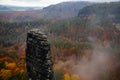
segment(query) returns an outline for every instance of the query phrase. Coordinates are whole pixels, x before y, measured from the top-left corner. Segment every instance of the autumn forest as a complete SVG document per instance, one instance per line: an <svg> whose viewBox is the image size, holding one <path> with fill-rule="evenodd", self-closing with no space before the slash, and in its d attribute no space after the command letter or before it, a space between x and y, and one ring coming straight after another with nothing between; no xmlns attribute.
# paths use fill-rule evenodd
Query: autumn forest
<svg viewBox="0 0 120 80"><path fill-rule="evenodd" d="M56 80L120 80L120 25L120 9L119 11L120 6L120 2L102 3L94 3L82 2L80 3L85 5L83 7L79 6L80 4L74 7L75 11L74 9L73 11L71 5L65 5L66 3L58 4L44 8L43 11L35 10L31 10L31 12L23 11L6 12L2 11L0 13L0 80L28 80L27 72L26 67L26 55L25 57L26 51L25 53L26 47L26 40L27 32L32 29L35 28L39 29L47 35L49 40L52 58L52 59L54 63L53 67L54 71L54 75ZM70 12L69 12L64 9L68 7L71 7ZM76 14L75 12L76 9Z"/></svg>

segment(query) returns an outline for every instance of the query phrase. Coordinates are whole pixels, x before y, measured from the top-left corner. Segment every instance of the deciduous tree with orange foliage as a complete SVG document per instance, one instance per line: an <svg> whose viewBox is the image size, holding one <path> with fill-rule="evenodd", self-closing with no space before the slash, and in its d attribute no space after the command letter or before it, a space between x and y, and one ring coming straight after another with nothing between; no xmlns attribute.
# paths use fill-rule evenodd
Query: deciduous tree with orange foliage
<svg viewBox="0 0 120 80"><path fill-rule="evenodd" d="M10 70L5 69L1 69L0 72L0 77L4 79L4 80L8 80L12 75L12 71Z"/></svg>

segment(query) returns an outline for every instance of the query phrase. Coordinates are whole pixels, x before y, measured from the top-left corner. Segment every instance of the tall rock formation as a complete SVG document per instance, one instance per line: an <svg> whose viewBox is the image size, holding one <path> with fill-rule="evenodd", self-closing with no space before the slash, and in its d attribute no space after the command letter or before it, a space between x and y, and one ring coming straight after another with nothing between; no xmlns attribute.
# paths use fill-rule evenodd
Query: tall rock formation
<svg viewBox="0 0 120 80"><path fill-rule="evenodd" d="M53 68L53 64L50 53L50 45L47 40L47 36L43 33L39 31L41 30L36 29L34 30L32 30L28 32L27 36L26 51L26 60L27 66L26 64L28 74L29 80L54 80L52 66Z"/></svg>

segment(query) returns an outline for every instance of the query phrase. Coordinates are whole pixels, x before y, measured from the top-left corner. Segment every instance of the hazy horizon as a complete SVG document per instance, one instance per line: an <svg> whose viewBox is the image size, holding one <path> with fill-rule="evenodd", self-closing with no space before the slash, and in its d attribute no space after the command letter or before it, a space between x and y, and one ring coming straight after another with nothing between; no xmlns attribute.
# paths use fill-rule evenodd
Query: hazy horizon
<svg viewBox="0 0 120 80"><path fill-rule="evenodd" d="M111 2L120 1L120 0L100 0L102 1L94 0L52 0L48 1L42 0L0 0L0 5L9 5L14 6L27 7L45 7L51 5L57 4L62 2L75 1L82 1L95 2Z"/></svg>

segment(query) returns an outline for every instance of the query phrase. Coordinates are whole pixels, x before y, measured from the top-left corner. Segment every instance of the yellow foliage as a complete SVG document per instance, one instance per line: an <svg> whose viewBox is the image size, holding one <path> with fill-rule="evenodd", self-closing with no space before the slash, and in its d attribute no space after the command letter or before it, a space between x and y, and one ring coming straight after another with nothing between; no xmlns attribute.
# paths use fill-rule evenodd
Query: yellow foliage
<svg viewBox="0 0 120 80"><path fill-rule="evenodd" d="M17 67L16 63L10 63L6 62L5 64L8 69L12 70L17 68Z"/></svg>
<svg viewBox="0 0 120 80"><path fill-rule="evenodd" d="M11 76L12 75L11 70L2 69L0 72L0 78L1 76L4 80L8 80Z"/></svg>
<svg viewBox="0 0 120 80"><path fill-rule="evenodd" d="M71 80L80 80L79 77L79 76L74 74L74 75L71 76Z"/></svg>
<svg viewBox="0 0 120 80"><path fill-rule="evenodd" d="M24 71L25 70L21 69L20 72L23 73Z"/></svg>
<svg viewBox="0 0 120 80"><path fill-rule="evenodd" d="M58 70L58 66L54 64L53 68L54 70Z"/></svg>
<svg viewBox="0 0 120 80"><path fill-rule="evenodd" d="M9 63L5 61L5 65L7 65Z"/></svg>
<svg viewBox="0 0 120 80"><path fill-rule="evenodd" d="M64 73L64 80L71 80L70 76L67 72L65 75Z"/></svg>
<svg viewBox="0 0 120 80"><path fill-rule="evenodd" d="M65 75L64 73L64 80L80 80L79 76L74 74L75 75L70 76L67 72Z"/></svg>

